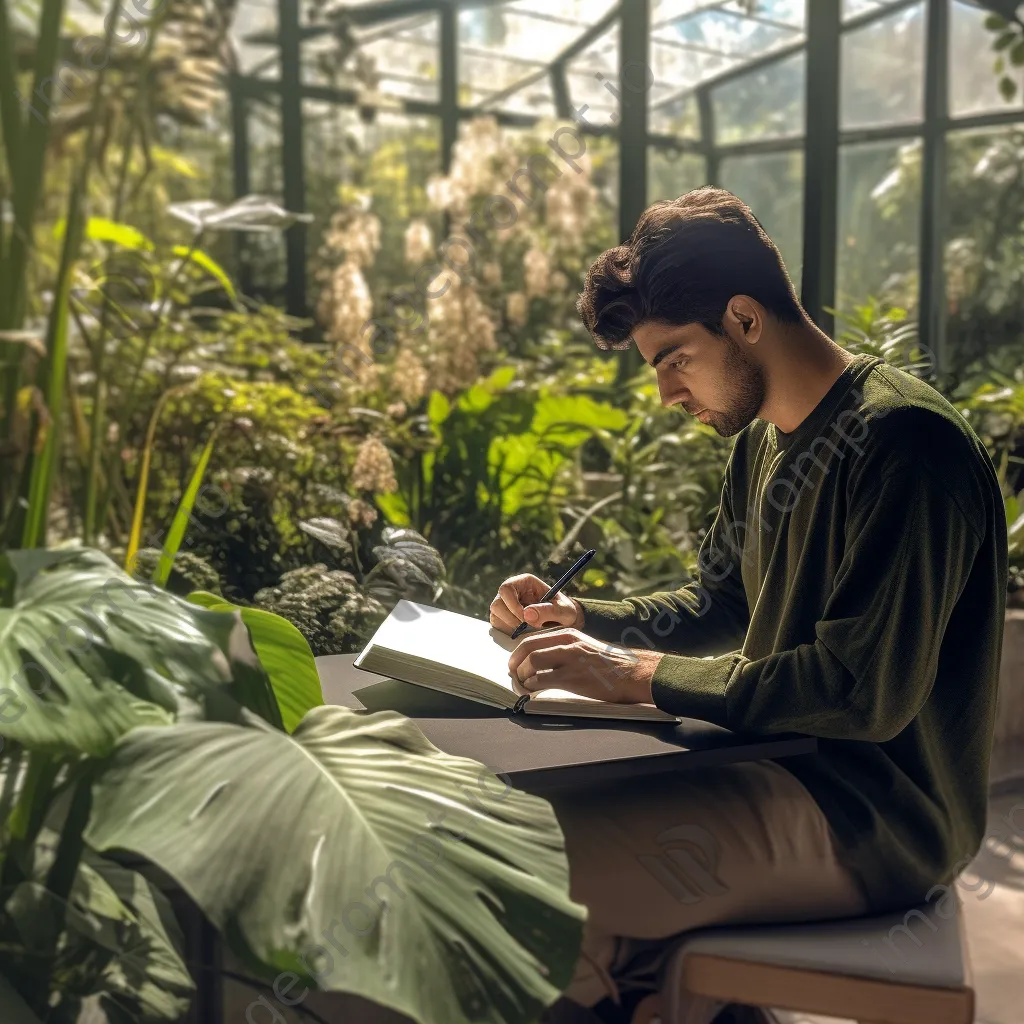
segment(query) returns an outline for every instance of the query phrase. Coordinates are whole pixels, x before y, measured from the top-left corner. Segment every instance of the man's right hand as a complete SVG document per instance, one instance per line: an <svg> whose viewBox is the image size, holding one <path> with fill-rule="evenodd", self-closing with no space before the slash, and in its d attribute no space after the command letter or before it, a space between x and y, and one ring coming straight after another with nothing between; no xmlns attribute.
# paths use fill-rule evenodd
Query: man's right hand
<svg viewBox="0 0 1024 1024"><path fill-rule="evenodd" d="M524 620L532 628L542 628L548 626L564 626L578 629L583 626L583 608L573 599L563 593L557 593L549 602L539 603L550 588L549 584L529 573L511 577L503 582L490 606L489 622L491 626L509 634Z"/></svg>

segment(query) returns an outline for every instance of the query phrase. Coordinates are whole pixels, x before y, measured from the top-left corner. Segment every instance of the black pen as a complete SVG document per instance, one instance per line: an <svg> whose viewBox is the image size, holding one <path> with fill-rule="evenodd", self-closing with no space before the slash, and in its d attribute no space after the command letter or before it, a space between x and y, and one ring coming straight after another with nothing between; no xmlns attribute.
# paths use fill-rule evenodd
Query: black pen
<svg viewBox="0 0 1024 1024"><path fill-rule="evenodd" d="M571 581L596 553L596 549L590 549L551 587L538 603L543 603L548 601L562 590L567 583ZM529 626L524 620L511 633L512 640L518 638Z"/></svg>

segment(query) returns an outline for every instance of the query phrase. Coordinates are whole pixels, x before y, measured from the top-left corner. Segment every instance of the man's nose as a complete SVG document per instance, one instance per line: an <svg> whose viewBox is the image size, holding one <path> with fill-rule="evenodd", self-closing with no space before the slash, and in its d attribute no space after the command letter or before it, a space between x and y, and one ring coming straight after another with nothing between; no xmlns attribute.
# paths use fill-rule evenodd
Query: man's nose
<svg viewBox="0 0 1024 1024"><path fill-rule="evenodd" d="M684 389L665 387L667 386L659 382L659 391L663 407L667 408L677 404L692 404L692 397L688 391Z"/></svg>

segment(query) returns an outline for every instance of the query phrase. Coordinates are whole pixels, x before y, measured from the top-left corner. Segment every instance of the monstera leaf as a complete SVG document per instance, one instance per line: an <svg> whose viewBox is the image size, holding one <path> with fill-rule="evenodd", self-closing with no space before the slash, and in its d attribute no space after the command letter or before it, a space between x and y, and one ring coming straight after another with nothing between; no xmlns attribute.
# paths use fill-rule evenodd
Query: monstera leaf
<svg viewBox="0 0 1024 1024"><path fill-rule="evenodd" d="M248 964L268 977L288 971L323 989L351 992L394 1009L423 1024L527 1024L569 983L578 951L585 909L569 901L564 840L549 804L512 788L474 761L445 754L434 747L411 721L393 712L359 713L335 706L313 708L292 735L264 727L188 722L165 728L138 728L122 738L94 788L93 813L85 839L95 850L133 850L175 877Z"/></svg>
<svg viewBox="0 0 1024 1024"><path fill-rule="evenodd" d="M85 548L50 551L10 551L0 557L0 577L9 607L0 607L0 733L34 750L105 757L119 736L135 726L167 724L179 716L234 719L241 704L279 725L280 716L266 676L251 647L246 629L237 613L206 610L154 588L137 583L103 554Z"/></svg>

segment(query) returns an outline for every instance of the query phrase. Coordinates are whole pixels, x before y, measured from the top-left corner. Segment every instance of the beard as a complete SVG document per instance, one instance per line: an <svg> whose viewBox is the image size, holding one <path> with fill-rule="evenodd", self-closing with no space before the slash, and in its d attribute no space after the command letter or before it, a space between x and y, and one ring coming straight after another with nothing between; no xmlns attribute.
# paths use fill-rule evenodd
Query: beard
<svg viewBox="0 0 1024 1024"><path fill-rule="evenodd" d="M729 407L727 411L708 411L707 421L721 437L730 437L740 432L756 418L765 401L766 389L764 370L727 334L725 340L727 346L726 377L728 384L727 401Z"/></svg>

